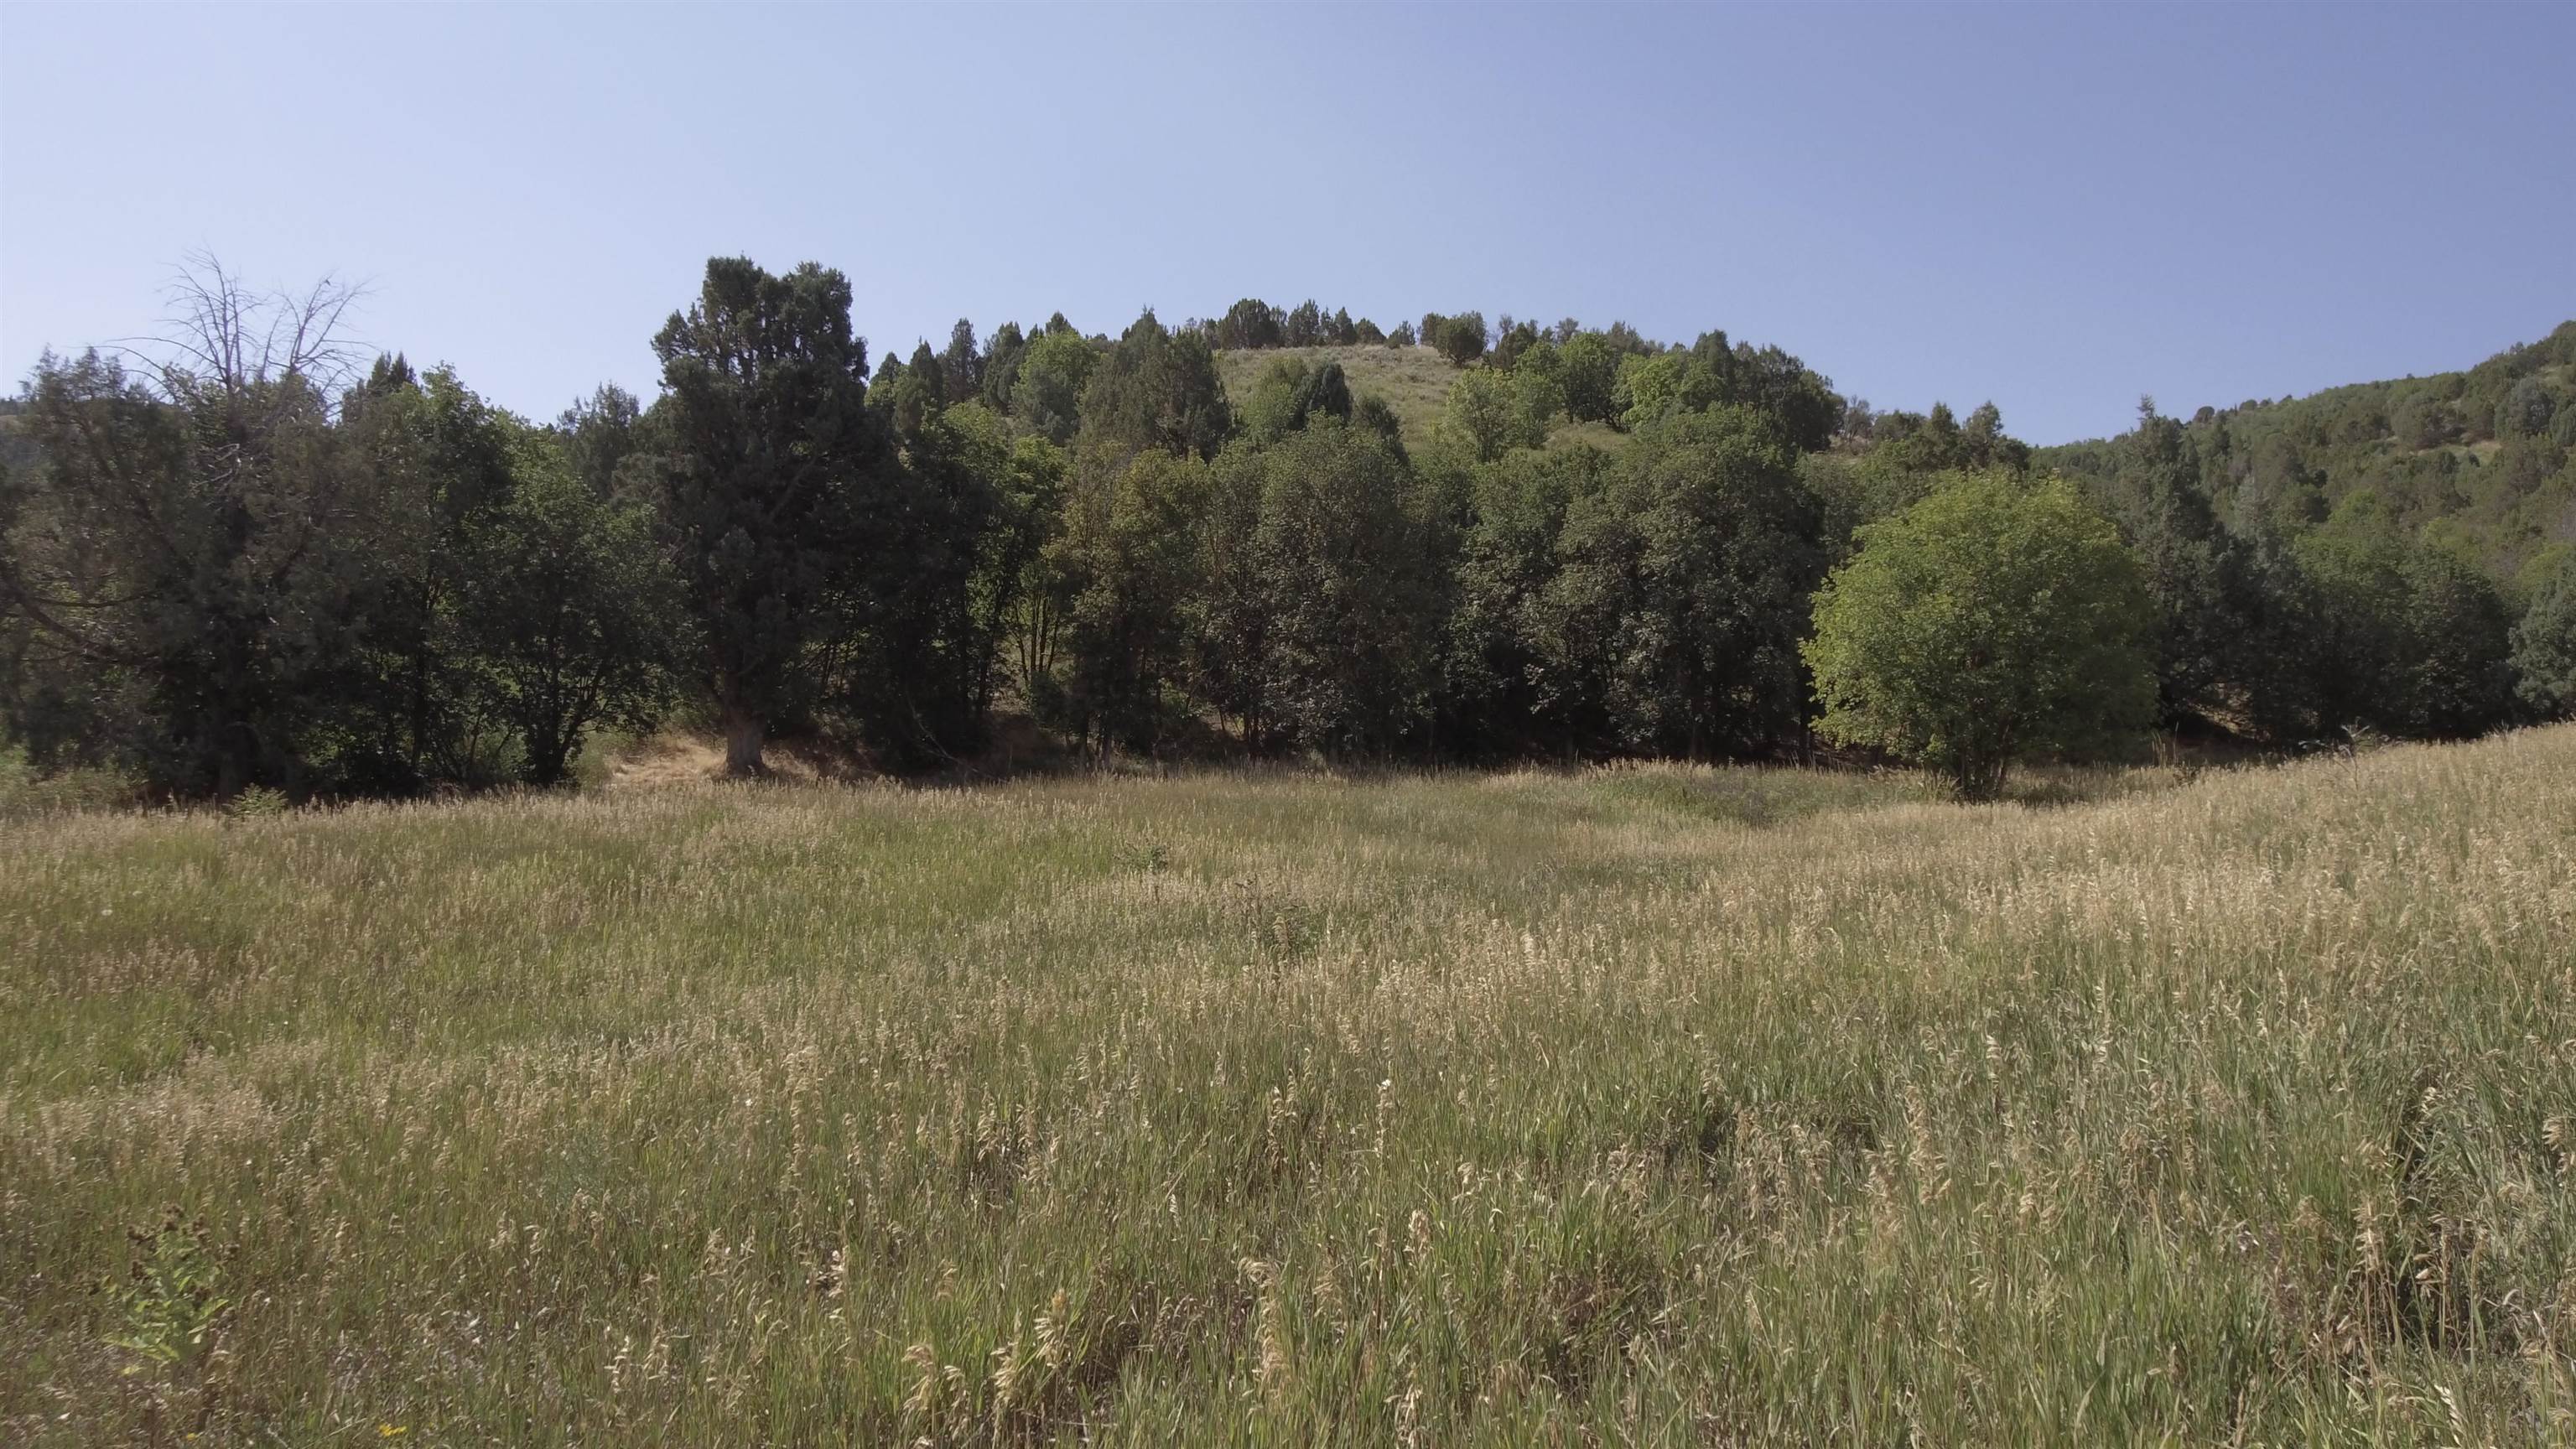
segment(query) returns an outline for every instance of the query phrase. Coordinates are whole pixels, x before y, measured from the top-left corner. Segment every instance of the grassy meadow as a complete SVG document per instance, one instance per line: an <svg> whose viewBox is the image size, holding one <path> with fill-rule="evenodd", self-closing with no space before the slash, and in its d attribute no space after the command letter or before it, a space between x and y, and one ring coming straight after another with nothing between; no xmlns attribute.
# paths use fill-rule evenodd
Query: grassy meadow
<svg viewBox="0 0 2576 1449"><path fill-rule="evenodd" d="M0 1434L6 1444L2541 1445L2576 1443L2576 726L2263 770L2041 778L2003 806L1940 804L1908 777L1659 767L1340 779L1286 772L1041 780L965 790L710 784L244 817L37 809L0 824Z"/></svg>
<svg viewBox="0 0 2576 1449"><path fill-rule="evenodd" d="M1459 371L1430 347L1391 348L1382 344L1221 350L1214 355L1228 396L1239 399L1250 396L1260 379L1276 361L1296 358L1311 369L1329 361L1341 363L1353 395L1376 393L1387 401L1401 424L1403 441L1410 447L1427 442L1440 419Z"/></svg>
<svg viewBox="0 0 2576 1449"><path fill-rule="evenodd" d="M1220 375L1230 398L1247 398L1274 361L1294 358L1313 368L1329 361L1341 363L1354 396L1371 392L1385 399L1398 419L1404 444L1414 449L1429 443L1444 414L1447 398L1460 372L1430 347L1390 348L1382 344L1222 350L1215 354ZM1623 436L1605 424L1577 422L1560 416L1550 433L1547 446L1555 449L1584 443L1614 451Z"/></svg>

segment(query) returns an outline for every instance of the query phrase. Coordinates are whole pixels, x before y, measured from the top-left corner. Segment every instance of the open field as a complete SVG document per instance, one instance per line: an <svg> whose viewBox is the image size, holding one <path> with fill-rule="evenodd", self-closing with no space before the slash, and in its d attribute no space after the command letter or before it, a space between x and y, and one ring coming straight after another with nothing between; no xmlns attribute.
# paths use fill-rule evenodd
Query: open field
<svg viewBox="0 0 2576 1449"><path fill-rule="evenodd" d="M0 1442L672 1444L2565 1444L2576 1441L2576 726L2269 770L2056 782L2053 805L1940 805L1903 778L1668 767L1349 780L1258 774L1027 782L975 791L701 785L245 819L58 813L0 831Z"/></svg>

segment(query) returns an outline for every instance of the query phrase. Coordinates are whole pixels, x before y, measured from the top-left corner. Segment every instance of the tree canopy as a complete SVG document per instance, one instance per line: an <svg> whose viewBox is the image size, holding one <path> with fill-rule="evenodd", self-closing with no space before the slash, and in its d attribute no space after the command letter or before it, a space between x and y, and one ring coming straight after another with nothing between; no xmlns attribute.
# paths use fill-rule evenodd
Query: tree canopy
<svg viewBox="0 0 2576 1449"><path fill-rule="evenodd" d="M1804 649L1820 704L1818 731L1842 743L1883 749L1936 771L1965 799L1993 798L2014 762L2037 753L2100 751L2145 728L2154 718L2153 614L2141 572L2113 528L2064 480L1987 472L1949 478L1903 512L1868 527L1856 556L1832 574L1817 600L1814 635Z"/></svg>

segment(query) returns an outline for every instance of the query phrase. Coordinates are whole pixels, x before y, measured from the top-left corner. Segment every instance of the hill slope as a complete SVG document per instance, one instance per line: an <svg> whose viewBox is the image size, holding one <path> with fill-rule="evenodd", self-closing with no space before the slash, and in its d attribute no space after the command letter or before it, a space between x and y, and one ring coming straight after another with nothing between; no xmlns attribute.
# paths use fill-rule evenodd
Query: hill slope
<svg viewBox="0 0 2576 1449"><path fill-rule="evenodd" d="M1373 393L1388 402L1402 426L1402 438L1409 448L1429 442L1460 371L1428 346L1328 346L1221 350L1214 354L1228 397L1239 400L1250 395L1262 375L1276 362L1290 358L1312 368L1330 360L1341 363L1354 396ZM1579 423L1560 416L1550 433L1550 446L1566 446L1578 441L1614 448L1620 435L1603 424Z"/></svg>
<svg viewBox="0 0 2576 1449"><path fill-rule="evenodd" d="M2358 494L2371 493L2410 531L2437 528L2480 559L2500 580L2511 581L2552 544L2576 545L2576 322L2570 320L2536 343L2512 347L2465 371L2342 386L2304 397L2198 409L2184 429L2205 490L2233 529L2246 534L2291 531L2320 520ZM2080 476L2104 477L2118 468L2119 438L2040 449L2038 462Z"/></svg>

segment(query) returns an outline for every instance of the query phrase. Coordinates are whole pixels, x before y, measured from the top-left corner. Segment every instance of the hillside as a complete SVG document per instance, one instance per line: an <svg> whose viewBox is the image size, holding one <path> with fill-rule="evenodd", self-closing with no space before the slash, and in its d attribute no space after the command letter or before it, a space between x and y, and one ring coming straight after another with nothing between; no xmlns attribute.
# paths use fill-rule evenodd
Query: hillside
<svg viewBox="0 0 2576 1449"><path fill-rule="evenodd" d="M1373 393L1385 399L1397 415L1407 447L1418 447L1430 440L1459 371L1428 346L1329 346L1225 349L1216 353L1220 375L1229 398L1240 399L1249 396L1260 377L1275 363L1286 358L1313 367L1329 361L1341 363L1354 395ZM1619 435L1602 424L1577 422L1560 416L1550 433L1550 446L1566 446L1581 440L1606 448L1615 446Z"/></svg>
<svg viewBox="0 0 2576 1449"><path fill-rule="evenodd" d="M967 791L702 785L277 815L68 815L0 832L0 1440L16 1444L245 1443L988 1444L2077 1443L2566 1444L2576 1332L2575 726L2244 773L2061 775L2033 786L2052 807L1938 805L1904 777L1666 766L1338 779L1267 773L1072 779Z"/></svg>
<svg viewBox="0 0 2576 1449"><path fill-rule="evenodd" d="M2300 530L2365 492L2376 495L2399 528L2411 533L2429 529L2475 556L2500 582L2514 583L2552 544L2576 546L2576 322L2570 320L2536 343L2515 345L2468 370L2335 387L2304 397L2199 408L2184 424L2185 439L2205 492L2231 529L2248 536ZM2080 477L2102 478L2117 471L2123 437L2039 450L2038 462Z"/></svg>

